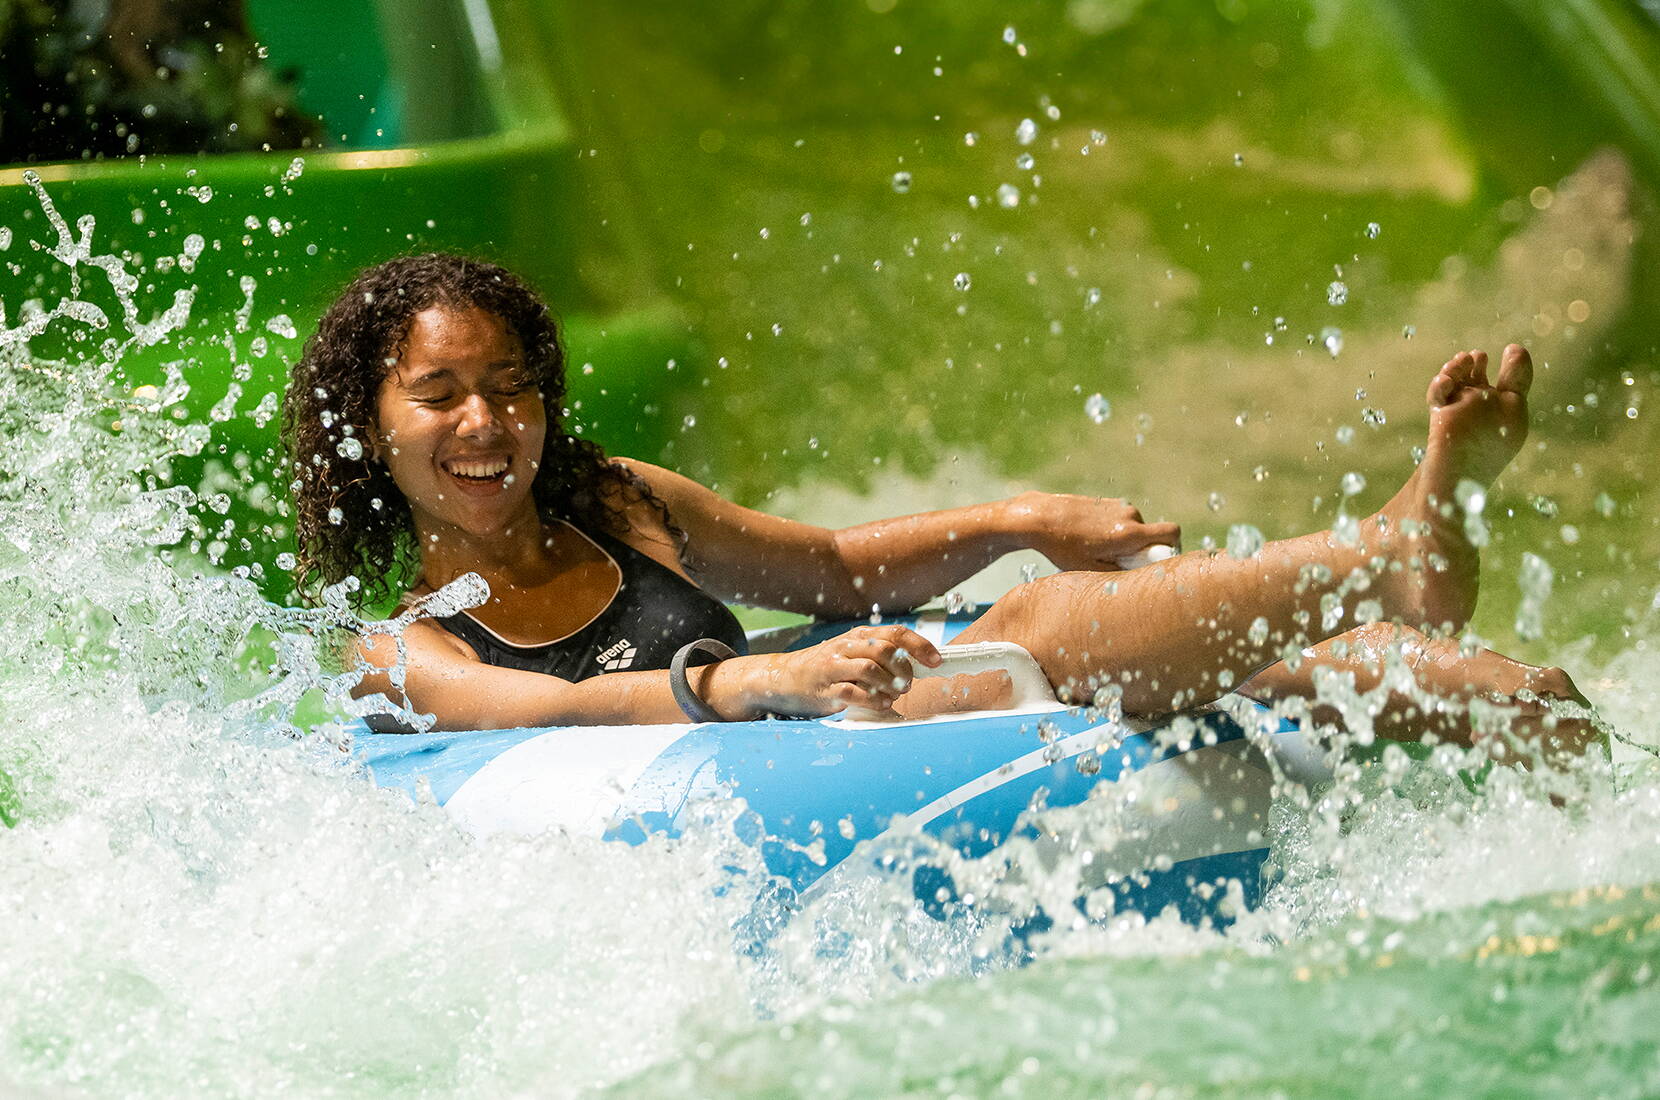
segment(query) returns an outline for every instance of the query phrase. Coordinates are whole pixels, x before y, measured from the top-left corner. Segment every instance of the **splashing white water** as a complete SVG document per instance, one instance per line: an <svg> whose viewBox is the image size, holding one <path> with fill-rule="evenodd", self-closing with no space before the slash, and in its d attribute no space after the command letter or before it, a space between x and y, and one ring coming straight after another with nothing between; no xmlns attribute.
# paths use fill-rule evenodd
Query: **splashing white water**
<svg viewBox="0 0 1660 1100"><path fill-rule="evenodd" d="M1108 786L1081 808L1033 813L1035 831L971 862L908 837L978 899L941 921L920 912L903 872L850 877L795 916L765 951L751 953L751 924L781 911L756 854L733 835L741 803L711 805L706 826L634 849L564 835L470 840L436 807L371 787L336 719L353 672L338 668L327 640L358 623L339 589L314 610L272 606L245 576L224 575L177 546L199 522L208 493L155 478L170 456L200 452L207 427L172 416L192 380L180 373L136 395L111 380L123 349L163 342L189 318L191 287L145 322L134 274L46 206L56 241L41 249L73 271L100 270L117 298L127 336L76 362L38 362L28 341L60 324L106 331L109 318L72 295L50 308L24 309L5 337L0 402L9 444L0 455L0 589L9 627L0 637L0 833L0 917L11 932L0 952L0 1084L134 1095L573 1095L648 1071L695 1073L761 1041L755 1089L801 1061L798 1034L847 1067L843 1089L880 1093L895 1060L877 1043L837 1045L824 1035L926 1035L946 1017L969 1066L1034 1046L1022 1029L1061 1032L1084 990L1162 986L1169 1005L1203 1006L1217 996L1215 959L1254 970L1265 993L1232 1021L1266 1047L1291 974L1389 918L1403 955L1434 953L1436 913L1475 911L1478 924L1496 902L1595 885L1660 883L1660 781L1645 757L1629 761L1618 784L1600 770L1528 779L1500 770L1472 791L1460 775L1473 761L1447 746L1421 764L1385 749L1364 767L1339 752L1339 783L1311 792L1286 781L1263 826L1285 876L1263 909L1223 933L1135 915L1071 917L1095 856L1131 844L1133 788ZM1660 690L1649 620L1596 679L1616 718L1639 730ZM1159 1053L1112 1045L1129 1016L1103 1011L1074 1067L1077 1081L1115 1081L1122 1066L1151 1067ZM901 478L855 504L864 513L951 503ZM1012 976L1011 926L1037 907L1061 920L1024 941L1038 963ZM484 596L465 578L413 613L445 613ZM970 463L945 490L983 498L997 479ZM1516 919L1561 932L1560 905L1545 899ZM1368 701L1331 681L1325 700L1362 716ZM918 1046L898 1063L931 1073L937 1056ZM1434 993L1433 981L1416 972L1390 993ZM249 305L225 326L247 331L255 286L244 282ZM966 1013L959 977L982 979ZM336 709L301 714L324 691ZM1615 950L1596 965L1638 967ZM1051 1008L1032 1017L1031 983Z"/></svg>

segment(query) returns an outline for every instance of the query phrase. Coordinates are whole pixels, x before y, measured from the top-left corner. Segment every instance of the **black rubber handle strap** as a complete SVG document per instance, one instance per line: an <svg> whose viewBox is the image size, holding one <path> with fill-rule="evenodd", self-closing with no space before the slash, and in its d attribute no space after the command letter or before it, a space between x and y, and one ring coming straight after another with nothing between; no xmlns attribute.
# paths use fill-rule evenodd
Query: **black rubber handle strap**
<svg viewBox="0 0 1660 1100"><path fill-rule="evenodd" d="M687 676L687 663L693 652L701 652L722 660L737 657L737 652L719 640L704 637L684 645L675 653L670 666L671 686L675 700L687 717L695 722L722 722L720 715L697 695L690 685Z"/></svg>

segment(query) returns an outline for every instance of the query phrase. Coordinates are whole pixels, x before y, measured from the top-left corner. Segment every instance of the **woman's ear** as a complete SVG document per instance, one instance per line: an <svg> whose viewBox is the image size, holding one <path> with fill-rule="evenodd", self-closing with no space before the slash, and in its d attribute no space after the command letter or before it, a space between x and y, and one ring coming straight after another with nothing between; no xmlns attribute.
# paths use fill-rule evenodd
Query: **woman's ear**
<svg viewBox="0 0 1660 1100"><path fill-rule="evenodd" d="M382 432L377 423L371 420L366 429L368 447L366 457L369 463L373 465L386 465L386 453L389 447L389 440Z"/></svg>

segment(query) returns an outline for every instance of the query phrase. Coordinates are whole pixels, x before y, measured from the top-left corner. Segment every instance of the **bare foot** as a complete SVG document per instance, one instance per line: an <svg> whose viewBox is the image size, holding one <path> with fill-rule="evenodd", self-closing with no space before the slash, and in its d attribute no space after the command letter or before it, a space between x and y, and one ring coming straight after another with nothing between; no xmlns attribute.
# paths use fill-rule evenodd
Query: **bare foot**
<svg viewBox="0 0 1660 1100"><path fill-rule="evenodd" d="M1485 491L1519 451L1527 436L1527 395L1533 380L1533 367L1526 349L1513 343L1505 349L1496 381L1488 381L1488 356L1482 351L1461 352L1448 361L1430 383L1427 396L1431 412L1425 458L1403 488L1371 521L1381 535L1380 544L1405 568L1389 575L1400 580L1396 605L1407 624L1432 633L1461 630L1475 609L1479 579L1479 553L1466 532L1466 514L1483 504Z"/></svg>

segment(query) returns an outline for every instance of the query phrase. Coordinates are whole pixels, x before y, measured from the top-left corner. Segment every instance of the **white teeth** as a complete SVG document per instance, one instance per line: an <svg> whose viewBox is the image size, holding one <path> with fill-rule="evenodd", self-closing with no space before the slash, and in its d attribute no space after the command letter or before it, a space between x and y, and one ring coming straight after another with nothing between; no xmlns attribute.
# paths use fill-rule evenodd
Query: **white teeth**
<svg viewBox="0 0 1660 1100"><path fill-rule="evenodd" d="M446 468L453 474L464 477L483 479L496 477L507 470L509 463L503 460L492 460L484 462L454 462L446 463Z"/></svg>

